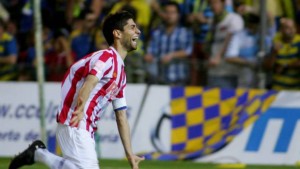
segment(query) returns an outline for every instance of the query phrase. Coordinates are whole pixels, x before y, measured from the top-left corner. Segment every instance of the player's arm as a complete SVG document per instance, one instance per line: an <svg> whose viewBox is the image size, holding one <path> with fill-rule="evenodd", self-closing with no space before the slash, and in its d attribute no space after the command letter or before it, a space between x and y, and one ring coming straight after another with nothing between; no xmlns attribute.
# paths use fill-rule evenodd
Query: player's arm
<svg viewBox="0 0 300 169"><path fill-rule="evenodd" d="M81 120L84 116L84 109L87 99L88 99L91 92L94 88L98 82L99 80L96 76L92 75L88 75L82 87L79 91L77 102L77 107L75 111L73 112L73 116L75 116L71 119L71 123L73 127L77 126Z"/></svg>
<svg viewBox="0 0 300 169"><path fill-rule="evenodd" d="M132 151L130 133L130 128L128 122L126 113L126 109L121 109L123 110L116 110L116 120L119 132L125 152L127 158L132 168L133 169L138 169L139 167L138 165L140 161L144 160L144 158L134 155Z"/></svg>

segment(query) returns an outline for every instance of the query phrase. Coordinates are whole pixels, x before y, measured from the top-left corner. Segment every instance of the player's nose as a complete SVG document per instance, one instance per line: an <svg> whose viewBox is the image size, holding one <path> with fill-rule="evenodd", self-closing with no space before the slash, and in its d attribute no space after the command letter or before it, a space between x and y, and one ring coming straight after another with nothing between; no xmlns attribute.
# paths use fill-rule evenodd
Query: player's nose
<svg viewBox="0 0 300 169"><path fill-rule="evenodd" d="M136 32L139 36L141 33L141 31L137 28L136 27Z"/></svg>

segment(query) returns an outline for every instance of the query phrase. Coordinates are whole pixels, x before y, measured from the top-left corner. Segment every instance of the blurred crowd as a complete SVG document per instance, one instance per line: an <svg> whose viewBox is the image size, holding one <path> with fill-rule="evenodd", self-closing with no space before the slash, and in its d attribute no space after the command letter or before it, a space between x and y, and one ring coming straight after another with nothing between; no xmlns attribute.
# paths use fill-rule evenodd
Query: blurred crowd
<svg viewBox="0 0 300 169"><path fill-rule="evenodd" d="M41 0L43 50L44 54L45 76L47 81L61 81L69 66L89 53L108 47L101 30L101 22L106 15L122 10L130 11L135 17L138 25L142 32L137 50L129 53L125 61L128 83L166 84L173 85L196 85L227 88L258 88L261 81L265 82L263 87L276 90L287 89L295 90L300 89L300 37L298 33L300 21L300 0L266 0L266 28L262 37L260 33L262 27L260 13L260 0L108 0ZM0 81L36 81L36 65L34 32L34 15L33 0L0 0ZM263 72L267 76L258 76Z"/></svg>

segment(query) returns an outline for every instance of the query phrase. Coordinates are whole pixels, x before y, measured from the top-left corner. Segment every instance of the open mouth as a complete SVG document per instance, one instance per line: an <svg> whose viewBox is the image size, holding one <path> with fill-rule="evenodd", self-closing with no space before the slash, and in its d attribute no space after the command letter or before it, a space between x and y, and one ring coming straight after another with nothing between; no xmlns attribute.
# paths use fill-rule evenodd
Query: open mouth
<svg viewBox="0 0 300 169"><path fill-rule="evenodd" d="M138 38L139 37L136 37L132 38L133 43L134 42L137 42Z"/></svg>

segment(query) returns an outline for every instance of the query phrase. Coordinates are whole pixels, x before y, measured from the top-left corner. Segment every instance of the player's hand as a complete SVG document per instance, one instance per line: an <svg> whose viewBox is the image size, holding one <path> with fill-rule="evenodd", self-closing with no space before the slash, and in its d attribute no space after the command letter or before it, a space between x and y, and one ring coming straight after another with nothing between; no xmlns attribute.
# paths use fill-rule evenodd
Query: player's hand
<svg viewBox="0 0 300 169"><path fill-rule="evenodd" d="M78 102L77 106L78 105L76 110L72 113L73 117L70 122L71 126L73 127L77 127L79 123L83 118L84 114L82 100L83 99L79 98Z"/></svg>
<svg viewBox="0 0 300 169"><path fill-rule="evenodd" d="M141 157L134 155L131 156L130 157L129 155L128 160L130 164L132 169L139 169L139 163L145 159L144 157Z"/></svg>

